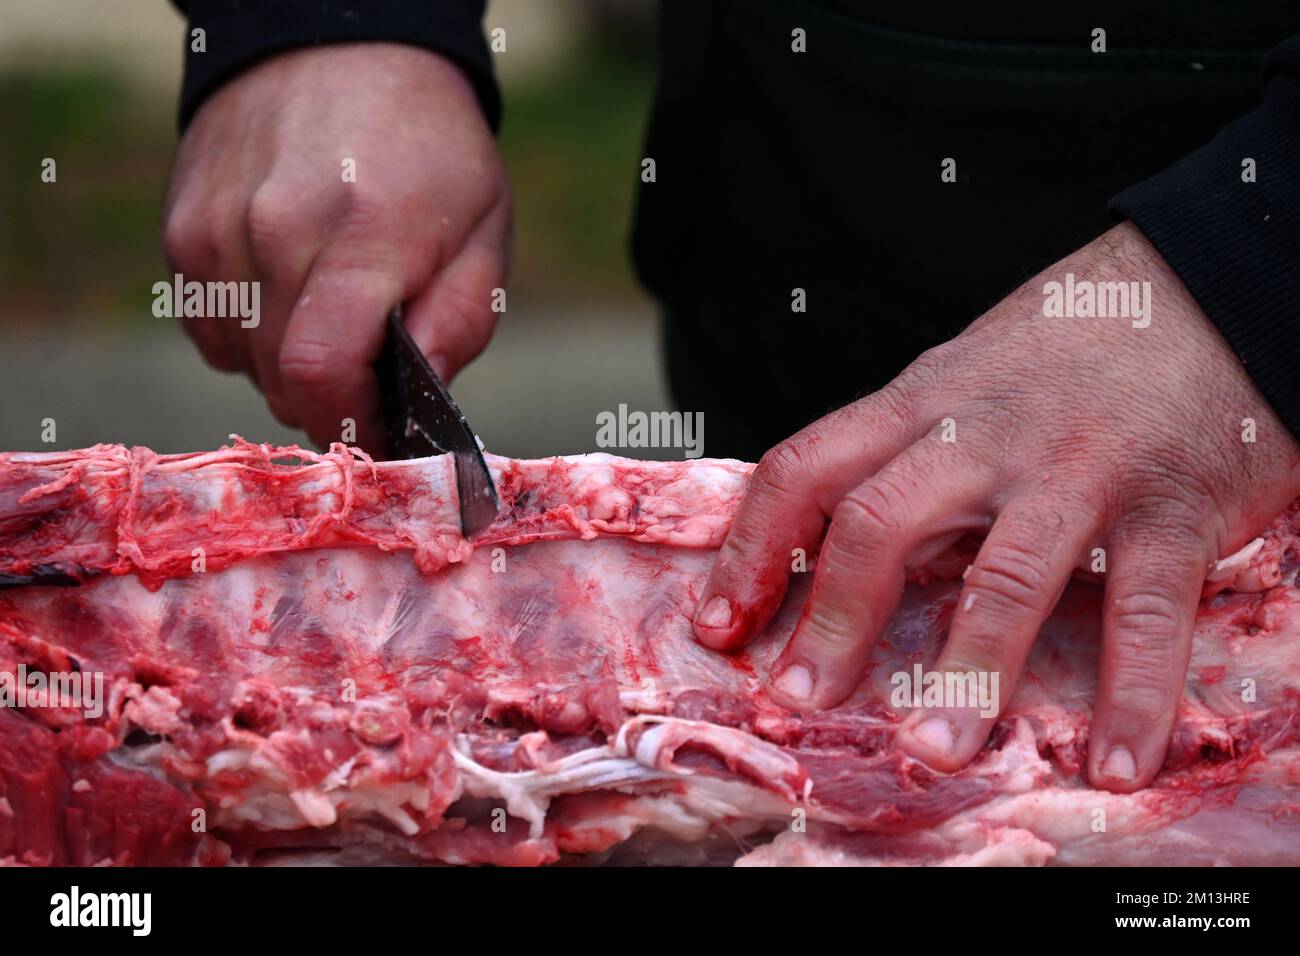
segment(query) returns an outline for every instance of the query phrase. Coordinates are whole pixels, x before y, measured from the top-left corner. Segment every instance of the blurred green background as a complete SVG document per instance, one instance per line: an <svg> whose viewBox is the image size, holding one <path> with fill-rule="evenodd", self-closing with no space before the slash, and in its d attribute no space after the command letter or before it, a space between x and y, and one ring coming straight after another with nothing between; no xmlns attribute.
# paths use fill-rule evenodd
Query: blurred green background
<svg viewBox="0 0 1300 956"><path fill-rule="evenodd" d="M160 210L176 139L174 116L185 24L166 0L5 0L0 48L0 450L79 447L103 440L147 444L164 451L212 447L234 431L256 440L295 440L302 437L275 423L248 382L207 369L174 323L152 317L152 284L169 276L158 244ZM510 173L516 201L516 244L508 311L488 352L458 380L453 391L491 449L521 456L594 450L595 413L626 401L632 408L666 408L651 305L634 281L625 249L654 75L654 5L648 0L492 0L484 25L506 28L507 51L495 56L507 108L499 142ZM50 416L59 424L54 446L39 444L40 422ZM43 158L57 158L57 183L40 182Z"/></svg>

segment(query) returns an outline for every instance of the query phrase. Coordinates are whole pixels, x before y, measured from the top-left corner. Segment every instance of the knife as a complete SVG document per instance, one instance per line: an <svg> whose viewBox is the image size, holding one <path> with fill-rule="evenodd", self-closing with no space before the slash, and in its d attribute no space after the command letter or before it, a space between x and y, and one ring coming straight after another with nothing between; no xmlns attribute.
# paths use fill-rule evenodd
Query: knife
<svg viewBox="0 0 1300 956"><path fill-rule="evenodd" d="M376 366L389 455L394 458L408 459L448 453L453 455L462 535L470 538L487 528L497 517L498 498L491 475L474 434L457 406L406 329L398 306L388 315L385 343Z"/></svg>

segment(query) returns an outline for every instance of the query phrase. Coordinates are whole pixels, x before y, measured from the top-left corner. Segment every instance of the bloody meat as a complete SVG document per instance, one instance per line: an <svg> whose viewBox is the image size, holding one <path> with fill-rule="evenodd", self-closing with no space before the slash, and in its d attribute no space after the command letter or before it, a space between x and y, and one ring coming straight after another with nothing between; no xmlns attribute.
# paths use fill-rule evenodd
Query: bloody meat
<svg viewBox="0 0 1300 956"><path fill-rule="evenodd" d="M1020 686L983 753L959 774L938 774L891 748L902 713L890 706L891 674L935 660L969 555L958 552L917 571L859 689L841 706L814 714L790 713L764 696L762 680L796 622L811 574L799 574L776 621L744 652L720 656L692 641L689 617L753 466L733 461L641 462L600 455L523 462L488 456L504 504L499 520L473 544L461 539L448 458L380 464L340 445L325 454L239 442L210 454L168 455L110 445L63 453L0 456L0 673L103 675L103 714L94 717L68 696L0 710L0 861L34 864L219 864L229 862L431 862L527 865L557 862L973 864L1300 863L1300 592L1295 585L1300 510L1293 504L1258 541L1210 569L1183 700L1164 770L1149 789L1127 796L1092 790L1083 775L1098 653L1100 588L1076 581L1044 628Z"/></svg>

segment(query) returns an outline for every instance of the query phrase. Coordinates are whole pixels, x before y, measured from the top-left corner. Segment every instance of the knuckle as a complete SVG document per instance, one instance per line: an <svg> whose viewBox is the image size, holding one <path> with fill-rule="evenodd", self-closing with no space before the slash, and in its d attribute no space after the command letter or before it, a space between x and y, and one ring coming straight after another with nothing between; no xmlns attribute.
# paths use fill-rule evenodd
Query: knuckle
<svg viewBox="0 0 1300 956"><path fill-rule="evenodd" d="M281 380L288 387L303 390L316 391L324 388L330 384L334 376L335 362L331 357L331 349L327 344L308 341L300 341L283 349L278 360L278 368Z"/></svg>
<svg viewBox="0 0 1300 956"><path fill-rule="evenodd" d="M396 228L400 223L400 210L403 204L401 198L388 195L370 188L354 188L347 191L342 214L343 222L348 229L363 233L369 233Z"/></svg>
<svg viewBox="0 0 1300 956"><path fill-rule="evenodd" d="M1128 721L1162 712L1169 694L1171 665L1168 661L1145 656L1139 657L1129 656L1116 661L1110 681L1110 707Z"/></svg>
<svg viewBox="0 0 1300 956"><path fill-rule="evenodd" d="M1032 551L1008 543L991 543L981 551L966 581L967 590L980 595L1011 612L1036 613L1042 610L1054 590L1050 569L1045 559Z"/></svg>
<svg viewBox="0 0 1300 956"><path fill-rule="evenodd" d="M303 232L303 221L304 211L300 203L290 195L275 187L261 185L254 193L249 202L246 214L245 229L249 251L255 260L261 262L272 261L283 255L286 245Z"/></svg>
<svg viewBox="0 0 1300 956"><path fill-rule="evenodd" d="M815 655L819 651L835 655L857 646L862 639L862 634L844 612L819 604L810 609L800 635L801 643L805 650L811 649Z"/></svg>
<svg viewBox="0 0 1300 956"><path fill-rule="evenodd" d="M1117 642L1117 650L1136 652L1132 656L1145 656L1152 652L1151 638L1172 638L1179 629L1183 614L1174 598L1154 590L1139 590L1120 595L1111 602L1108 611L1108 617Z"/></svg>
<svg viewBox="0 0 1300 956"><path fill-rule="evenodd" d="M448 286L440 292L439 307L444 317L442 322L452 327L451 331L468 338L478 339L485 325L489 325L493 316L490 306L491 289L471 290L458 286Z"/></svg>
<svg viewBox="0 0 1300 956"><path fill-rule="evenodd" d="M1126 513L1117 530L1119 538L1129 546L1143 546L1157 536L1165 548L1176 552L1203 551L1213 524L1209 514L1197 504L1178 494L1162 490L1140 492L1127 497L1124 509Z"/></svg>
<svg viewBox="0 0 1300 956"><path fill-rule="evenodd" d="M863 402L855 406L866 416L863 424L869 427L876 427L879 418L883 416L901 423L910 430L917 418L917 409L921 400L928 394L921 389L914 389L905 376L899 376L888 383Z"/></svg>
<svg viewBox="0 0 1300 956"><path fill-rule="evenodd" d="M165 259L172 268L182 271L187 267L192 270L201 264L210 261L213 251L212 244L197 218L173 213L164 222L161 239Z"/></svg>
<svg viewBox="0 0 1300 956"><path fill-rule="evenodd" d="M900 496L896 496L885 481L873 480L854 490L836 506L832 519L832 527L839 529L842 537L868 544L899 535L905 530L906 519Z"/></svg>
<svg viewBox="0 0 1300 956"><path fill-rule="evenodd" d="M909 393L918 393L924 395L934 395L947 383L955 356L954 344L950 341L930 348L917 357L904 371L896 381Z"/></svg>
<svg viewBox="0 0 1300 956"><path fill-rule="evenodd" d="M1201 515L1213 509L1217 500L1215 490L1204 476L1204 468L1199 466L1189 449L1163 444L1158 450L1124 459L1120 489L1131 508L1144 507L1156 514L1191 512Z"/></svg>
<svg viewBox="0 0 1300 956"><path fill-rule="evenodd" d="M719 551L715 566L716 572L726 580L730 588L748 587L754 577L753 568L756 563L765 567L784 565L786 558L786 553L774 545L770 528L765 521L736 521L732 525Z"/></svg>
<svg viewBox="0 0 1300 956"><path fill-rule="evenodd" d="M797 488L801 484L807 482L811 469L807 452L797 439L788 439L773 447L761 457L754 474L754 483L760 487L784 490Z"/></svg>

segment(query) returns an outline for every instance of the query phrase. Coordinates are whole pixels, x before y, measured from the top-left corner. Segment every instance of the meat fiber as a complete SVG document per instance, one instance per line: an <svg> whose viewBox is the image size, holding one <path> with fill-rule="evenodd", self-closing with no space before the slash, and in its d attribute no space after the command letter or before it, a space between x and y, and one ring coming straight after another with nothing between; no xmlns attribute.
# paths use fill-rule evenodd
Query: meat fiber
<svg viewBox="0 0 1300 956"><path fill-rule="evenodd" d="M524 865L559 862L961 864L1300 863L1300 592L1295 585L1300 512L1294 504L1257 542L1211 569L1185 691L1165 768L1149 789L1125 797L1089 789L1083 775L1098 653L1098 587L1073 583L1041 635L1018 690L983 753L962 773L938 774L891 748L902 714L889 705L890 675L935 660L959 591L960 559L911 583L860 687L842 706L812 715L788 712L763 695L762 679L796 623L811 574L800 574L771 629L742 654L716 655L692 641L689 618L752 468L736 461L638 462L601 455L524 462L488 457L504 504L499 520L474 543L460 538L450 460L377 463L340 445L323 455L238 442L213 453L171 456L106 444L76 453L0 454L0 674L47 676L50 689L24 707L0 707L0 861L23 864L148 864L444 862ZM95 716L55 677L102 677L103 712Z"/></svg>

